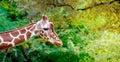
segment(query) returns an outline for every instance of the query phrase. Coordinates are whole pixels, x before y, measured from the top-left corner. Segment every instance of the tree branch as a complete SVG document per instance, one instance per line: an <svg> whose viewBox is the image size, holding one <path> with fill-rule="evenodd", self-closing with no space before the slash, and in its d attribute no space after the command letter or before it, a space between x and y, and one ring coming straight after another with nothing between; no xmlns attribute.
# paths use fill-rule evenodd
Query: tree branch
<svg viewBox="0 0 120 62"><path fill-rule="evenodd" d="M81 10L85 10L95 7L106 4L111 4L117 1L119 1L120 2L119 0L115 0L105 3L100 2L102 3L98 3L90 7L88 7L81 9L77 9L77 11Z"/></svg>
<svg viewBox="0 0 120 62"><path fill-rule="evenodd" d="M67 6L74 10L74 9L71 5L67 4L60 4L59 7L63 6Z"/></svg>
<svg viewBox="0 0 120 62"><path fill-rule="evenodd" d="M58 7L67 6L74 10L74 9L71 5L67 4L61 4L49 3L45 4L47 5L51 5L55 7Z"/></svg>

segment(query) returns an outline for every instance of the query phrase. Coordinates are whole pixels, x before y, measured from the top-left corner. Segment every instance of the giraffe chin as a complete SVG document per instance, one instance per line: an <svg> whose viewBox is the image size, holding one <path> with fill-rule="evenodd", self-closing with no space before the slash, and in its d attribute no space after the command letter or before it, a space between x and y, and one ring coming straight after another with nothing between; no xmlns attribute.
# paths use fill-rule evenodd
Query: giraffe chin
<svg viewBox="0 0 120 62"><path fill-rule="evenodd" d="M53 45L54 44L56 46L62 46L63 45L62 42L58 41L54 41Z"/></svg>

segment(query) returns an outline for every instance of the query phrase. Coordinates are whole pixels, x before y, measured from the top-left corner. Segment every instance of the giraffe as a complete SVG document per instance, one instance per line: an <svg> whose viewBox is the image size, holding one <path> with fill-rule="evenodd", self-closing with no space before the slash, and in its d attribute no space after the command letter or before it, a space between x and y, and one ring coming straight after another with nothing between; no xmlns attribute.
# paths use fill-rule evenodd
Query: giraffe
<svg viewBox="0 0 120 62"><path fill-rule="evenodd" d="M20 43L24 42L25 41L29 38L36 35L37 36L41 37L41 38L45 39L51 43L57 46L62 46L62 42L59 38L54 29L54 26L52 22L49 22L48 17L44 15L41 20L35 23L32 23L24 27L16 29L17 30L7 31L9 32L4 32L0 33L0 50L1 50L13 47L19 44Z"/></svg>

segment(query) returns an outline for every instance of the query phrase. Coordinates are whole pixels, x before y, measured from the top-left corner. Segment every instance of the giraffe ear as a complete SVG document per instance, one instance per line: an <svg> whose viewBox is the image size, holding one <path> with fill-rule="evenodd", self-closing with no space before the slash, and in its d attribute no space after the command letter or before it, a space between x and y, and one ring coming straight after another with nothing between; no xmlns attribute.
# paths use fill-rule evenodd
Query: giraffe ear
<svg viewBox="0 0 120 62"><path fill-rule="evenodd" d="M50 27L53 28L54 26L53 22L50 22Z"/></svg>

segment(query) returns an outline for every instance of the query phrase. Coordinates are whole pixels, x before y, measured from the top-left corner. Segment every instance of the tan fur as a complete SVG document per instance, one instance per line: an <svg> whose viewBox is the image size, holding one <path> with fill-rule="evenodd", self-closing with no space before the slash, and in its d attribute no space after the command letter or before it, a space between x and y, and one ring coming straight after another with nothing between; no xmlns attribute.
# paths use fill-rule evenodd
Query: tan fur
<svg viewBox="0 0 120 62"><path fill-rule="evenodd" d="M10 42L13 38L8 34L10 33L2 33L4 34L0 34L0 35L3 39L4 42Z"/></svg>
<svg viewBox="0 0 120 62"><path fill-rule="evenodd" d="M18 38L20 39L15 39L14 43L15 41L15 45L16 45L25 41L24 36L22 35Z"/></svg>
<svg viewBox="0 0 120 62"><path fill-rule="evenodd" d="M30 27L32 27L35 23L33 23L29 25L22 28L20 28L15 30L9 31L7 32L0 33L0 35L4 42L11 42L13 39L10 35L11 34L13 37L15 37L17 36L20 35L19 37L14 39L14 43L16 45L25 41L24 35L21 35L21 34L25 34L26 31L24 28L26 27L27 29L30 29ZM6 49L6 48L12 47L12 44L11 43L10 44L9 43L2 43L2 44L0 44L0 50L2 50L2 49ZM31 33L30 32L27 32L26 37L27 37L27 39L30 38ZM2 42L0 39L0 43ZM19 30L19 32L18 31ZM19 33L20 32L20 33Z"/></svg>

